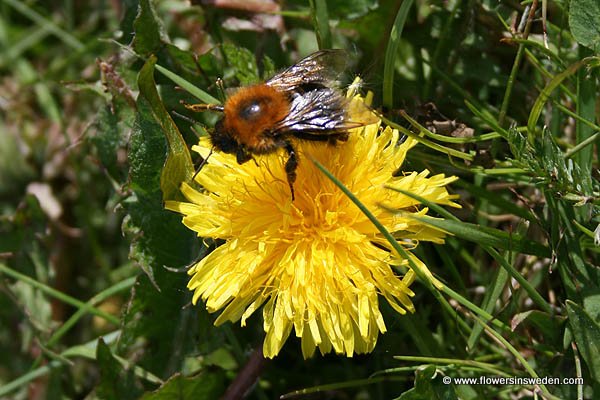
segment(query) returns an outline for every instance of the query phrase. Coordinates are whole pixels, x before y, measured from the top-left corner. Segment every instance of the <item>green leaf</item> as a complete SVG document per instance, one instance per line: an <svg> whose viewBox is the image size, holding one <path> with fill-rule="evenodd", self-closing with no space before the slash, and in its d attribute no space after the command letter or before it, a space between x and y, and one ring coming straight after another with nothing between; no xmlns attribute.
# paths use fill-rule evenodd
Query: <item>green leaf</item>
<svg viewBox="0 0 600 400"><path fill-rule="evenodd" d="M159 50L163 42L162 39L162 28L158 19L151 1L149 0L140 0L138 13L133 24L135 32L135 36L133 41L132 46L138 54L148 55Z"/></svg>
<svg viewBox="0 0 600 400"><path fill-rule="evenodd" d="M239 368L239 366L232 353L228 350L224 348L219 348L211 353L206 355L203 363L207 366L216 366L226 371L233 371Z"/></svg>
<svg viewBox="0 0 600 400"><path fill-rule="evenodd" d="M267 56L266 55L263 59L263 65L262 80L265 80L270 78L274 76L277 71L276 67L272 59Z"/></svg>
<svg viewBox="0 0 600 400"><path fill-rule="evenodd" d="M130 167L129 171L131 186L134 191L139 194L144 194L156 191L160 192L160 174L166 158L166 142L160 126L155 120L151 112L148 102L142 98L138 100L138 113L130 141L128 155L128 159Z"/></svg>
<svg viewBox="0 0 600 400"><path fill-rule="evenodd" d="M33 332L38 331L43 332L47 327L51 326L52 314L51 304L48 300L43 292L37 288L23 281L17 281L13 284L9 285L10 289L15 301L28 316L28 321L33 327ZM29 326L21 331L29 333Z"/></svg>
<svg viewBox="0 0 600 400"><path fill-rule="evenodd" d="M194 256L191 252L191 247L196 241L193 234L181 224L181 216L163 209L160 182L161 172L165 158L165 141L162 127L155 120L149 105L141 96L138 100L138 114L130 142L129 156L130 172L130 185L135 194L124 202L131 219L124 221L124 228L130 228L136 243L142 243L144 248L162 269L162 265L175 266L186 265Z"/></svg>
<svg viewBox="0 0 600 400"><path fill-rule="evenodd" d="M582 247L579 237L575 234L576 228L573 222L576 220L574 208L566 202L558 200L552 196L545 193L545 198L547 199L548 209L552 211L549 217L550 225L553 241L551 244L555 253L560 256L556 258L556 269L560 274L562 283L566 290L567 296L572 299L577 299L580 304L582 297L591 293L599 292L597 269L588 260Z"/></svg>
<svg viewBox="0 0 600 400"><path fill-rule="evenodd" d="M242 47L239 47L229 43L224 43L222 46L223 51L230 66L233 68L235 76L239 81L241 85L247 85L256 83L260 81L260 78L256 61L254 54L247 49Z"/></svg>
<svg viewBox="0 0 600 400"><path fill-rule="evenodd" d="M569 7L569 24L572 35L580 44L593 50L596 54L600 53L600 3L596 0L571 0Z"/></svg>
<svg viewBox="0 0 600 400"><path fill-rule="evenodd" d="M587 365L591 376L598 383L600 383L600 325L594 321L588 313L575 302L567 300L566 304L568 316L568 321L578 349Z"/></svg>
<svg viewBox="0 0 600 400"><path fill-rule="evenodd" d="M108 346L104 343L103 339L99 339L96 352L96 357L98 365L100 369L100 382L97 388L99 398L110 399L120 399L125 400L132 399L138 399L143 391L132 370L126 371L114 357Z"/></svg>
<svg viewBox="0 0 600 400"><path fill-rule="evenodd" d="M398 400L448 400L459 399L452 385L445 384L443 383L441 374L436 373L436 365L428 365L415 371L415 387L401 395Z"/></svg>
<svg viewBox="0 0 600 400"><path fill-rule="evenodd" d="M134 194L124 202L129 216L123 223L123 231L131 240L130 258L147 273L138 278L126 313L123 318L123 331L118 344L118 354L125 357L137 348L138 343L144 343L146 351L142 352L137 364L164 379L178 371L184 357L193 349L198 349L194 339L200 327L209 327L211 323L202 307L183 307L190 302L191 293L185 288L188 278L184 271L172 271L164 267L181 268L199 257L200 243L193 233L181 223L181 216L164 209L160 187L160 178L165 156L165 137L163 129L153 114L153 110L145 97L140 96L137 104L138 114L130 142L129 160L131 188ZM200 323L197 318L203 318Z"/></svg>
<svg viewBox="0 0 600 400"><path fill-rule="evenodd" d="M597 70L587 71L581 68L577 74L577 114L585 120L594 121L596 118L596 105L598 97L598 88L597 81L598 75ZM572 159L578 164L581 171L581 186L584 193L592 193L593 159L593 144L579 150ZM588 139L595 133L593 128L579 120L576 121L576 140L579 145ZM590 212L590 206L582 208L579 213L583 220ZM581 47L580 52L580 56L590 55L590 51ZM599 11L600 9L600 3L596 2ZM597 17L600 21L600 10ZM595 27L600 30L600 25Z"/></svg>
<svg viewBox="0 0 600 400"><path fill-rule="evenodd" d="M118 182L124 182L126 177L126 169L119 167L118 156L119 152L126 147L125 139L128 135L124 133L130 130L134 116L132 109L123 107L110 107L108 105L100 109L96 120L97 134L90 138L91 143L95 146L101 163L112 177Z"/></svg>
<svg viewBox="0 0 600 400"><path fill-rule="evenodd" d="M123 35L119 42L124 44L128 44L132 42L135 36L135 31L134 24L136 19L139 12L139 0L124 0L120 3L123 10L123 16L119 25L119 27Z"/></svg>
<svg viewBox="0 0 600 400"><path fill-rule="evenodd" d="M219 398L223 393L225 388L224 383L224 377L222 373L214 372L209 374L205 373L192 377L184 377L179 374L173 376L155 392L146 394L140 399L145 400L211 400Z"/></svg>
<svg viewBox="0 0 600 400"><path fill-rule="evenodd" d="M582 291L583 302L583 306L586 312L591 316L594 321L600 322L600 292L597 286L591 288L587 290Z"/></svg>
<svg viewBox="0 0 600 400"><path fill-rule="evenodd" d="M590 173L585 173L573 159L568 158L556 141L556 137L544 129L540 135L534 137L530 143L517 129L510 129L508 139L509 146L514 157L513 165L518 166L529 173L534 183L543 188L547 193L546 195L573 203L582 202L588 196L593 196L585 182L590 182ZM572 225L571 219L565 219L566 224Z"/></svg>
<svg viewBox="0 0 600 400"><path fill-rule="evenodd" d="M368 13L373 10L377 9L378 5L378 0L327 0L327 8L332 18L344 20L349 20L358 18Z"/></svg>
<svg viewBox="0 0 600 400"><path fill-rule="evenodd" d="M153 265L155 269L151 280L147 275L140 275L137 281L130 301L123 319L123 331L118 343L118 353L125 358L130 358L133 351L141 351L140 343L143 343L143 350L136 358L136 364L158 376L164 379L179 371L185 357L191 352L197 351L198 329L202 327L210 327L210 321L206 316L202 306L196 307L185 307L190 301L190 292L186 290L187 277L181 273L176 273L160 268L154 261ZM139 253L143 252L143 244L139 244L133 251ZM202 341L208 340L202 337Z"/></svg>
<svg viewBox="0 0 600 400"><path fill-rule="evenodd" d="M148 102L155 118L160 125L168 143L168 151L167 158L160 179L163 196L163 200L170 200L180 198L180 189L181 183L191 180L194 172L190 154L186 144L177 127L164 107L156 89L153 74L156 59L152 56L144 66L140 72L138 79L138 84L141 94Z"/></svg>

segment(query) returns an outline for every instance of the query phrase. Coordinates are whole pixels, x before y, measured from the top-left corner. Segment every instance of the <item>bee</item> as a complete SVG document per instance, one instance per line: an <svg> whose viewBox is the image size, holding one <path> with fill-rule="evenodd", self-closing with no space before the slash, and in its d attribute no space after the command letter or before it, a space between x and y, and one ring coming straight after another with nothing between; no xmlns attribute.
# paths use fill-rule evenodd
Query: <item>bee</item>
<svg viewBox="0 0 600 400"><path fill-rule="evenodd" d="M224 153L235 154L238 164L242 164L252 159L254 155L270 154L284 148L288 156L284 166L293 202L296 171L299 161L294 145L294 140L320 141L332 145L348 140L348 130L375 122L374 120L354 121L348 113L349 100L340 92L336 81L347 66L348 55L344 50L332 49L315 52L262 83L240 88L225 100L224 105L206 104L185 104L185 107L193 111L215 111L223 113L223 117L209 133L213 148Z"/></svg>

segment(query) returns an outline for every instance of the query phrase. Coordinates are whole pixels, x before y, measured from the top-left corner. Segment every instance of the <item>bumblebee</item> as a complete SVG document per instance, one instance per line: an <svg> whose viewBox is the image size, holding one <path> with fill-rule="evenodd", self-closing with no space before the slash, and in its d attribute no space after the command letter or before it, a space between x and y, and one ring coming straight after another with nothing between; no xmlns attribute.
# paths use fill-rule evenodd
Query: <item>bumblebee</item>
<svg viewBox="0 0 600 400"><path fill-rule="evenodd" d="M212 144L216 150L235 155L238 163L242 164L252 159L254 155L271 154L281 148L287 152L288 158L284 166L293 201L298 155L293 144L295 139L325 142L332 145L347 140L349 129L369 124L375 121L353 121L348 114L349 101L338 88L336 80L346 67L348 55L344 50L333 49L315 52L262 83L241 88L227 98L223 106L210 104L186 104L185 107L193 111L202 111L209 110L223 113L223 117L209 133Z"/></svg>

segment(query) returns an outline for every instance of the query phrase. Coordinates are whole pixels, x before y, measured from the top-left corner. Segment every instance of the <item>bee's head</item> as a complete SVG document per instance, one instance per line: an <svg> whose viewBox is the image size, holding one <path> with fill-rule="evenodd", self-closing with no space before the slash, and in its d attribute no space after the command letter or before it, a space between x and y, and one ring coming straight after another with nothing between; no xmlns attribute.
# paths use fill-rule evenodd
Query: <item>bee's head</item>
<svg viewBox="0 0 600 400"><path fill-rule="evenodd" d="M219 151L230 154L235 154L238 152L240 145L235 139L224 127L223 120L220 120L215 126L213 131L210 132L211 140L214 147Z"/></svg>
<svg viewBox="0 0 600 400"><path fill-rule="evenodd" d="M245 146L239 143L231 133L224 127L223 120L220 120L215 126L213 131L210 134L212 143L215 149L224 153L235 154L238 163L243 164L252 158L251 154L247 150Z"/></svg>

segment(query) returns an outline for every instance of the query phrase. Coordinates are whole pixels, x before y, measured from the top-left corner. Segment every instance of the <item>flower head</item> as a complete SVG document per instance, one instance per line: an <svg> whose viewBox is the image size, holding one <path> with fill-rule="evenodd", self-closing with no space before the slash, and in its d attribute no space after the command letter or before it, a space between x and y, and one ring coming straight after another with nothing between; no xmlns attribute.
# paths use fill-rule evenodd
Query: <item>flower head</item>
<svg viewBox="0 0 600 400"><path fill-rule="evenodd" d="M294 186L296 194L292 203L284 169L285 153L265 155L239 166L234 156L215 152L195 179L203 191L184 183L181 190L188 202L168 201L165 207L183 214L183 223L201 237L224 239L224 243L191 268L188 288L194 291L193 302L201 298L210 312L223 310L214 324L240 320L244 326L247 318L262 306L265 337L263 352L266 357L276 356L292 331L300 338L303 355L309 358L317 347L323 353L333 351L348 355L369 352L374 348L379 333L387 330L378 304L383 297L400 315L415 309L410 299L413 294L409 287L416 277L406 260L388 250L390 246L364 214L310 160L318 160L358 197L389 231L393 232L406 249L414 248L420 240L442 242L444 233L415 219L413 215L425 215L428 211L412 198L384 186L390 186L414 193L435 203L456 206L444 186L456 178L439 175L428 177L428 171L407 173L394 177L394 173L402 165L407 151L417 143L411 137L399 144L399 133L378 123L350 131L348 141L335 146L299 140L295 145L301 157ZM210 141L203 139L193 149L206 158L210 150ZM411 254L413 261L437 284L423 263ZM391 266L400 266L407 272L402 276Z"/></svg>

